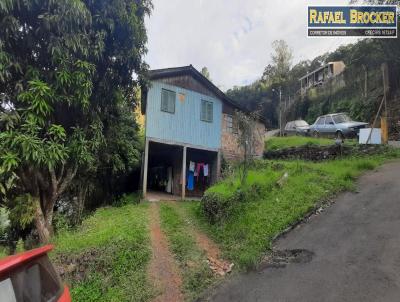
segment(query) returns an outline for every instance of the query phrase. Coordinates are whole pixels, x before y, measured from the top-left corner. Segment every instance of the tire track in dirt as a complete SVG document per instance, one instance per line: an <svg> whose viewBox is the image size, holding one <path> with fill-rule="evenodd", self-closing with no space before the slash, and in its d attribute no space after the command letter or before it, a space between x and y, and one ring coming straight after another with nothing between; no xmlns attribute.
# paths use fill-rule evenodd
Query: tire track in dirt
<svg viewBox="0 0 400 302"><path fill-rule="evenodd" d="M218 275L223 276L231 271L233 264L225 260L221 256L221 252L217 244L212 240L204 233L196 228L194 224L187 216L184 209L180 208L178 202L171 202L171 203L184 220L188 223L189 229L195 240L198 247L205 252L211 269Z"/></svg>
<svg viewBox="0 0 400 302"><path fill-rule="evenodd" d="M152 250L152 257L149 268L149 275L155 286L160 292L158 296L153 299L153 302L179 302L184 300L183 295L181 290L182 280L179 274L179 270L175 262L173 255L169 249L167 240L165 234L162 232L160 224L159 208L159 204L155 203L151 203L150 210L150 234Z"/></svg>

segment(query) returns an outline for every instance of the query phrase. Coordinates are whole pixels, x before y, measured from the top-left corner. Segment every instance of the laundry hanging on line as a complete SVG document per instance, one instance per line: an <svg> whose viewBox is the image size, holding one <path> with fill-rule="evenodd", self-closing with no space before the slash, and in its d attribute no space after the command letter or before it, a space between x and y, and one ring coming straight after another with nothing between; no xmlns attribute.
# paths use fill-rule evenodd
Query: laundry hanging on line
<svg viewBox="0 0 400 302"><path fill-rule="evenodd" d="M209 166L210 165L203 162L198 163L191 161L189 161L189 166L186 173L186 185L187 189L191 191L195 189L196 183L203 183L203 186L207 184L209 180L209 175L210 173Z"/></svg>
<svg viewBox="0 0 400 302"><path fill-rule="evenodd" d="M193 190L194 188L194 172L189 170L187 178L187 189L189 190Z"/></svg>
<svg viewBox="0 0 400 302"><path fill-rule="evenodd" d="M208 164L205 164L203 168L203 172L204 176L208 176L209 173Z"/></svg>
<svg viewBox="0 0 400 302"><path fill-rule="evenodd" d="M196 168L196 173L197 181L198 181L200 174L200 173L203 168L203 174L205 177L204 172L204 165L206 164L202 163L197 163Z"/></svg>

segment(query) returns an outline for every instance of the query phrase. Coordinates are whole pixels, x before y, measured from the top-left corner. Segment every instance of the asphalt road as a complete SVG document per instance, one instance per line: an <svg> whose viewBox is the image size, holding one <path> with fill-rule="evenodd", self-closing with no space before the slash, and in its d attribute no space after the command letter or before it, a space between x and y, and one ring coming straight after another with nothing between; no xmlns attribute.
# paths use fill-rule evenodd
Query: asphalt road
<svg viewBox="0 0 400 302"><path fill-rule="evenodd" d="M349 301L353 302L380 301L400 301L400 162L385 164L376 171L365 175L358 180L357 191L340 194L333 205L319 215L314 216L306 223L298 227L276 242L276 249L304 249L315 254L309 263L291 263L281 267L268 267L259 271L238 275L220 286L209 299L213 301L252 301L295 302Z"/></svg>

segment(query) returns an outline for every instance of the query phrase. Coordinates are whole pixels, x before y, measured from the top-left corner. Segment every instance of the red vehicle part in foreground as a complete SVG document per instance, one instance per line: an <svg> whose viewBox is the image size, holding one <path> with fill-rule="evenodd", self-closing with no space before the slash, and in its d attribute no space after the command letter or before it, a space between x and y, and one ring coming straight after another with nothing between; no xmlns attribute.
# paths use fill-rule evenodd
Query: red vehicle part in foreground
<svg viewBox="0 0 400 302"><path fill-rule="evenodd" d="M35 249L15 255L9 256L0 260L0 302L71 302L70 294L68 287L63 285L59 277L51 263L47 254L54 248L50 245Z"/></svg>

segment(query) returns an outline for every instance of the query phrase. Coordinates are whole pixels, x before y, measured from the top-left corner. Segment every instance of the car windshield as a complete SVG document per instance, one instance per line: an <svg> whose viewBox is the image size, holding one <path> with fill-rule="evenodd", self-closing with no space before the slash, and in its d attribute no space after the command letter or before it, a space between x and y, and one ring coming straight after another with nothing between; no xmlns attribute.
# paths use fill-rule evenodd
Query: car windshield
<svg viewBox="0 0 400 302"><path fill-rule="evenodd" d="M305 121L303 120L297 120L299 121L295 121L295 124L297 127L308 126L310 125Z"/></svg>
<svg viewBox="0 0 400 302"><path fill-rule="evenodd" d="M336 115L332 116L335 123L337 124L341 123L350 122L351 120L351 119L348 115L344 114L338 114L340 115Z"/></svg>

